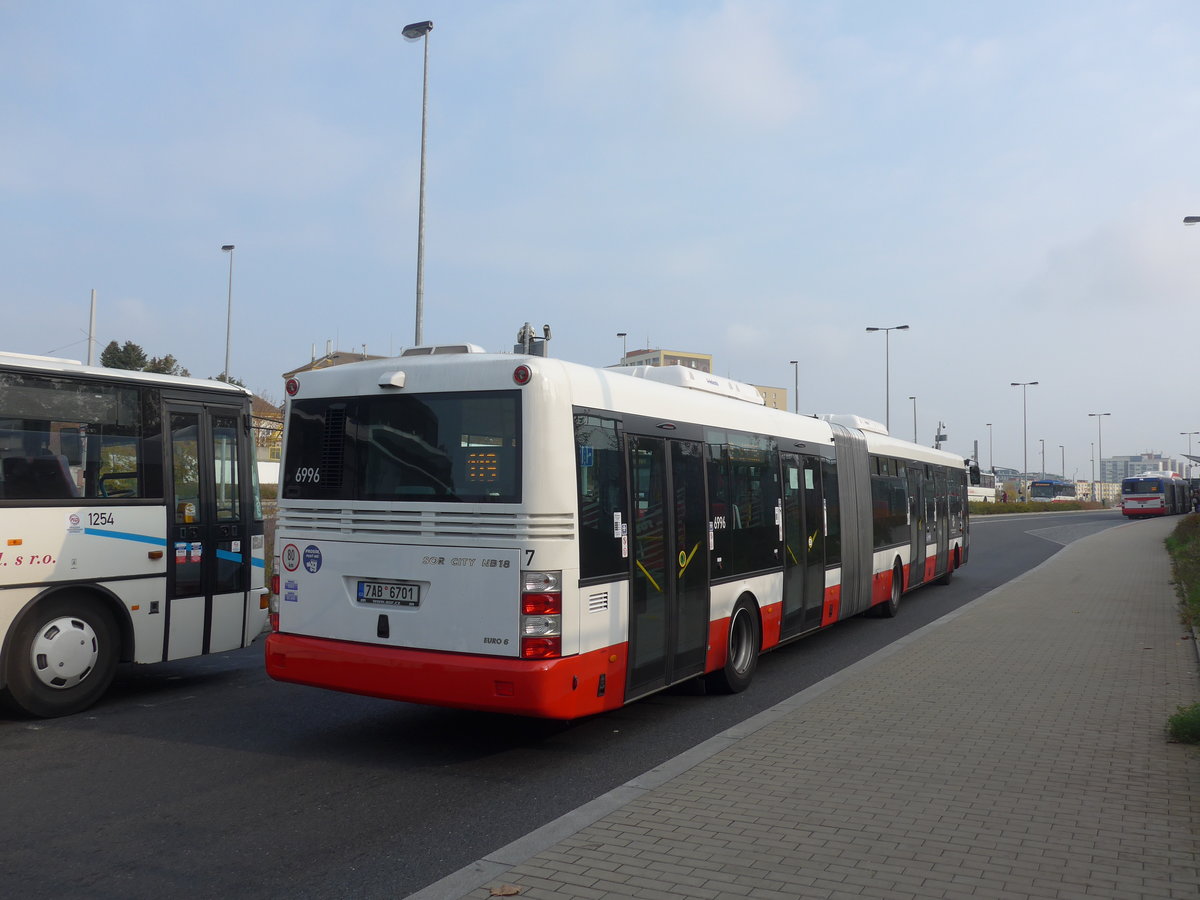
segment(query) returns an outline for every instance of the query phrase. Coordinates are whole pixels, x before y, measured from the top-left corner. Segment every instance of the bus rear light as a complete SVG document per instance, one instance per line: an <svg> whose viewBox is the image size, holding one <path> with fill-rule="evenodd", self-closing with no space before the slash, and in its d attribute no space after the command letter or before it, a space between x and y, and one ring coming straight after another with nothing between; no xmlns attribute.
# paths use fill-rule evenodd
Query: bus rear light
<svg viewBox="0 0 1200 900"><path fill-rule="evenodd" d="M521 656L525 659L545 659L561 657L561 637L552 637L522 638L521 645Z"/></svg>
<svg viewBox="0 0 1200 900"><path fill-rule="evenodd" d="M285 392L290 396L295 396L299 390L299 383L297 379L293 377L288 379L285 383Z"/></svg>
<svg viewBox="0 0 1200 900"><path fill-rule="evenodd" d="M561 590L562 579L561 571L543 571L527 570L522 572L522 590L527 593L532 592L557 592Z"/></svg>
<svg viewBox="0 0 1200 900"><path fill-rule="evenodd" d="M545 659L561 657L562 609L562 571L530 571L522 571L521 618L520 624L521 644L521 657L527 659Z"/></svg>
<svg viewBox="0 0 1200 900"><path fill-rule="evenodd" d="M270 592L275 595L278 595L280 590L280 576L277 574L272 574L270 581Z"/></svg>
<svg viewBox="0 0 1200 900"><path fill-rule="evenodd" d="M562 602L560 593L524 593L522 597L522 615L527 616L540 616L551 615L556 616L561 615Z"/></svg>
<svg viewBox="0 0 1200 900"><path fill-rule="evenodd" d="M524 365L520 365L514 369L513 376L513 380L517 385L522 386L528 384L532 377L532 373L528 366Z"/></svg>
<svg viewBox="0 0 1200 900"><path fill-rule="evenodd" d="M276 611L271 611L268 616L268 620L270 629L273 633L278 633L280 629L279 624L279 613Z"/></svg>
<svg viewBox="0 0 1200 900"><path fill-rule="evenodd" d="M528 616L522 616L522 633L524 637L560 635L561 631L561 617L556 615L552 616Z"/></svg>

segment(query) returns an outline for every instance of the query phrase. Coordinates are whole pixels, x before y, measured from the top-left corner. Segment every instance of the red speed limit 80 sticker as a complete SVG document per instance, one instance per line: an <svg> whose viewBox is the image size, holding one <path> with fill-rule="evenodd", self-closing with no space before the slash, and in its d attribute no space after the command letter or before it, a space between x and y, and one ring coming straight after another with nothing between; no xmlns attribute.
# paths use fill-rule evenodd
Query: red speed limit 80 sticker
<svg viewBox="0 0 1200 900"><path fill-rule="evenodd" d="M299 568L301 560L301 553L297 546L293 544L288 544L284 546L281 555L281 561L284 568L290 572L295 571Z"/></svg>

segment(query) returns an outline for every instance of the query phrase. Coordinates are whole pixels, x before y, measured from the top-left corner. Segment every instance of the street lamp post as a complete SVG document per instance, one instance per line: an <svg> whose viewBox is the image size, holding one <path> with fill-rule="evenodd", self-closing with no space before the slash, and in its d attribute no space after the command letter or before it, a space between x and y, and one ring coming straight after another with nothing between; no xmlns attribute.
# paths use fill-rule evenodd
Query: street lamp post
<svg viewBox="0 0 1200 900"><path fill-rule="evenodd" d="M993 423L985 423L989 434L989 469L994 475L995 471L993 452L993 431L992 433Z"/></svg>
<svg viewBox="0 0 1200 900"><path fill-rule="evenodd" d="M1104 503L1103 492L1103 463L1102 440L1102 430L1101 426L1103 417L1111 415L1110 411L1101 413L1088 413L1089 417L1097 417L1097 422L1098 436L1097 445L1100 464L1100 480L1098 483L1101 495L1099 499L1102 504Z"/></svg>
<svg viewBox="0 0 1200 900"><path fill-rule="evenodd" d="M421 129L417 251L416 276L415 345L421 345L423 341L423 285L426 161L427 104L428 92L428 35L434 25L431 20L411 24L405 27L402 32L403 37L409 41L424 40L424 55Z"/></svg>
<svg viewBox="0 0 1200 900"><path fill-rule="evenodd" d="M1096 492L1095 451L1095 444L1093 441L1090 446L1091 454L1092 478L1092 495L1091 499L1094 501L1097 500Z"/></svg>
<svg viewBox="0 0 1200 900"><path fill-rule="evenodd" d="M230 365L231 327L232 295L232 282L233 260L235 245L229 244L221 246L222 251L229 253L229 268L227 302L227 326L224 369L222 375L222 380L228 381Z"/></svg>
<svg viewBox="0 0 1200 900"><path fill-rule="evenodd" d="M1187 476L1190 482L1191 475L1192 461L1190 458L1192 454L1192 436L1195 435L1200 434L1200 431L1191 431L1193 432L1180 433L1182 437L1184 435L1188 436L1188 451Z"/></svg>
<svg viewBox="0 0 1200 900"><path fill-rule="evenodd" d="M798 360L791 360L790 363L794 368L794 413L798 414Z"/></svg>
<svg viewBox="0 0 1200 900"><path fill-rule="evenodd" d="M1040 478L1044 481L1046 476L1045 461L1045 443L1044 439L1040 439L1040 445L1041 462L1040 473Z"/></svg>
<svg viewBox="0 0 1200 900"><path fill-rule="evenodd" d="M1066 481L1065 454L1065 445L1059 445L1061 454L1062 476L1063 481Z"/></svg>
<svg viewBox="0 0 1200 900"><path fill-rule="evenodd" d="M625 365L625 359L627 355L627 332L620 332L615 335L622 340L622 354L621 365Z"/></svg>
<svg viewBox="0 0 1200 900"><path fill-rule="evenodd" d="M909 330L909 325L885 327L866 327L866 332L874 332L883 331L885 335L885 424L890 434L890 330Z"/></svg>
<svg viewBox="0 0 1200 900"><path fill-rule="evenodd" d="M1013 382L1009 386L1021 386L1023 397L1023 462L1022 483L1024 500L1028 502L1028 471L1027 448L1027 387L1038 384L1037 380L1023 383Z"/></svg>
<svg viewBox="0 0 1200 900"><path fill-rule="evenodd" d="M917 444L918 440L917 413L917 400L916 396L910 396L907 398L913 401L913 442Z"/></svg>

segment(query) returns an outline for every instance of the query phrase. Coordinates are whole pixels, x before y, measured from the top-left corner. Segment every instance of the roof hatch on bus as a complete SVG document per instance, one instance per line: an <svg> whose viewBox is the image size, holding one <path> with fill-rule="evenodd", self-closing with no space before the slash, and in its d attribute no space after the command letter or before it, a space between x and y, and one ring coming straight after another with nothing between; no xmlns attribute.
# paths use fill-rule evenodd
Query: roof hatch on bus
<svg viewBox="0 0 1200 900"><path fill-rule="evenodd" d="M761 406L765 406L765 401L755 388L748 384L682 366L641 366L613 369L618 373L661 383L724 396Z"/></svg>

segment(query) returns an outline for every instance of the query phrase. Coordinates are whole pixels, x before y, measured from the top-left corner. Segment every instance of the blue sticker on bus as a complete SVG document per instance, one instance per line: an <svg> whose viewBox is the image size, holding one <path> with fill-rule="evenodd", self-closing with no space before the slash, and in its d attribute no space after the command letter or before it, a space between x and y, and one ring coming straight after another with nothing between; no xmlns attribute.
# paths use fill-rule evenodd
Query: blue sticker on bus
<svg viewBox="0 0 1200 900"><path fill-rule="evenodd" d="M318 547L314 545L308 545L303 552L303 564L307 571L315 574L320 570L322 563L322 554Z"/></svg>

